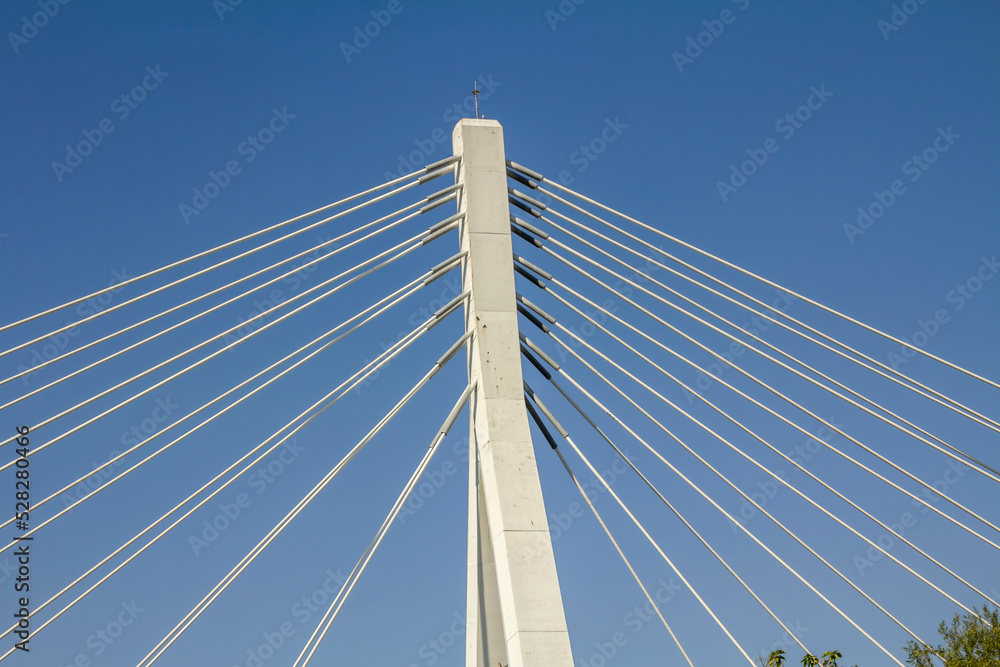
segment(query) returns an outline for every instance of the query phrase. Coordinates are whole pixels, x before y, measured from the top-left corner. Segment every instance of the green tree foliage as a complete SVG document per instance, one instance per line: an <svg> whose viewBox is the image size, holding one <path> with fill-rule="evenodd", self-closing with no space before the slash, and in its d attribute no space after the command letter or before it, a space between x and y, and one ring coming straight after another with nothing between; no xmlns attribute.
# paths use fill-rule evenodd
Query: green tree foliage
<svg viewBox="0 0 1000 667"><path fill-rule="evenodd" d="M783 667L785 660L785 651L781 650L776 650L770 654L767 662L766 667Z"/></svg>
<svg viewBox="0 0 1000 667"><path fill-rule="evenodd" d="M906 646L908 664L918 667L930 667L935 664L934 658L939 657L943 660L945 667L1000 667L1000 616L996 609L990 611L985 605L979 618L971 613L964 616L956 614L950 625L943 621L937 630L946 644L935 647L911 641Z"/></svg>
<svg viewBox="0 0 1000 667"><path fill-rule="evenodd" d="M841 658L842 654L838 650L824 652L820 658L810 654L805 655L800 662L804 667L839 667L837 660ZM762 667L783 667L785 663L785 651L781 650L775 650L769 656L766 665L761 661Z"/></svg>

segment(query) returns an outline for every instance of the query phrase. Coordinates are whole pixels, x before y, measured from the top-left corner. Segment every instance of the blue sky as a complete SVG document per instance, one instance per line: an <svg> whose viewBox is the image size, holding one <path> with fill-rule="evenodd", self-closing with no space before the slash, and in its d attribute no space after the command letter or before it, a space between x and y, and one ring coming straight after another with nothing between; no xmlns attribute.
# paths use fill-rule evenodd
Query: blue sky
<svg viewBox="0 0 1000 667"><path fill-rule="evenodd" d="M451 155L450 134L478 81L481 113L503 124L507 157L703 249L995 380L1000 377L1000 280L993 280L999 243L999 5L988 2L768 2L760 0L697 2L243 2L198 0L156 4L11 0L0 9L2 86L0 264L4 285L0 322L10 322L305 212ZM10 661L27 665L134 665L406 391L462 332L455 317L423 338L388 369L300 432L281 460L237 483L50 627ZM160 661L164 665L249 665L269 635L280 646L262 665L290 664L319 617L303 601L352 568L465 383L459 356ZM34 599L44 600L382 351L459 289L454 272L218 424L214 424L45 530L33 547ZM464 659L466 443L464 415L428 468L434 492L391 532L316 657L346 665L461 665ZM222 356L210 369L156 390L32 459L32 498L48 496L141 433L154 433L450 256L455 247L440 241ZM664 627L633 612L644 599L591 516L569 517L576 492L539 436L538 457L576 664L603 665L601 649L621 633L609 665L681 664ZM606 428L817 652L837 647L851 664L886 664L887 659L607 419ZM752 655L782 641L782 632L638 482L543 380L528 369L526 376L641 518ZM810 466L891 523L916 514L907 533L986 592L1000 590L993 551L839 460L702 377L704 395L742 416L784 452L806 451ZM859 569L865 546L782 489L766 506L925 639L957 608L885 560ZM322 242L448 185L442 179L185 286L0 359L4 377ZM745 367L801 398L820 414L990 517L996 517L996 486L968 470L949 472L948 461L748 356ZM3 411L4 439L20 424L33 424L258 313L268 295L255 295L87 375ZM743 659L604 492L597 503L647 583L671 599L663 609L697 664L736 665ZM934 408L773 330L765 335L995 466L998 435ZM898 656L907 636L759 515L746 523ZM743 501L570 358L565 366L732 513ZM646 393L641 402L748 491L768 492L768 479ZM995 418L997 391L919 358L902 363L903 371ZM287 299L425 228L422 218L279 285ZM890 363L899 346L852 328L797 301L788 311ZM718 428L876 538L883 533L733 428ZM3 404L119 347L111 343L0 387ZM646 239L771 302L775 292L646 233ZM592 342L682 403L684 393L597 332ZM0 335L4 350L74 321L75 307ZM34 447L131 395L124 390L38 431ZM970 605L977 597L901 545L890 550ZM240 517L203 549L191 542L244 493ZM649 299L643 303L721 352L729 344ZM517 246L569 285L600 293L548 255ZM185 274L177 271L113 293L105 308ZM668 345L678 339L623 305L622 315ZM697 384L700 374L643 342L679 379ZM12 577L0 568L0 609L16 611ZM537 300L578 331L583 320L541 294ZM134 392L168 376L178 364L136 382ZM782 405L811 434L822 426ZM120 619L131 620L118 637L99 638ZM918 487L884 465L885 474L915 493ZM38 522L64 506L59 499L35 514ZM740 325L747 315L709 299ZM831 443L853 453L851 442L834 434ZM556 345L528 329L552 355Z"/></svg>

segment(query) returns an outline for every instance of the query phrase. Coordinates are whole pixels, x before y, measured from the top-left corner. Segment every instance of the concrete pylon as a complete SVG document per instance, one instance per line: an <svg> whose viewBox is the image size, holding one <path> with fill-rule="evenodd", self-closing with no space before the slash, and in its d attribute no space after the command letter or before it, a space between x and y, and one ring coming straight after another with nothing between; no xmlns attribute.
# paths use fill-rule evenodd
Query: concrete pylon
<svg viewBox="0 0 1000 667"><path fill-rule="evenodd" d="M461 247L468 252L463 271L463 284L472 294L465 311L467 327L475 327L469 362L470 377L479 381L471 400L467 638L466 667L572 667L572 655L546 516L524 402L502 128L495 120L463 119L453 130L454 153L461 156L459 180L464 183L458 209L466 213L461 228Z"/></svg>

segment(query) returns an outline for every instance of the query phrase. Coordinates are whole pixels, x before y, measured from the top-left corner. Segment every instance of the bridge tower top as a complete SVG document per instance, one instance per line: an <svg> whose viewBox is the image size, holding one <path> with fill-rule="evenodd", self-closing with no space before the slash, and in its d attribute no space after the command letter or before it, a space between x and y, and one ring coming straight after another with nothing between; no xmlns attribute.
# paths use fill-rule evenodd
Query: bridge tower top
<svg viewBox="0 0 1000 667"><path fill-rule="evenodd" d="M496 120L463 119L453 131L454 153L462 156L458 178L464 184L458 210L465 212L460 235L462 249L468 251L462 281L471 294L465 313L467 328L476 327L469 356L470 379L479 381L471 402L468 605L467 614L467 667L495 667L499 664L514 667L572 667L570 644L525 405L515 293L503 129Z"/></svg>

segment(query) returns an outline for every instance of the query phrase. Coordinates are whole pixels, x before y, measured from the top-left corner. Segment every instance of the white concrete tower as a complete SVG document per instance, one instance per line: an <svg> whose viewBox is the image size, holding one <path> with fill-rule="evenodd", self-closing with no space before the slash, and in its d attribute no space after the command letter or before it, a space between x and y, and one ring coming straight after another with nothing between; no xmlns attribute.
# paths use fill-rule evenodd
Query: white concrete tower
<svg viewBox="0 0 1000 667"><path fill-rule="evenodd" d="M524 400L514 283L510 220L502 127L495 120L463 119L453 130L453 153L462 156L459 179L465 184L458 208L466 213L461 229L461 248L468 251L462 282L472 293L466 312L466 326L476 326L469 361L470 376L480 380L471 402L468 589L466 665L472 667L572 667L572 655Z"/></svg>

